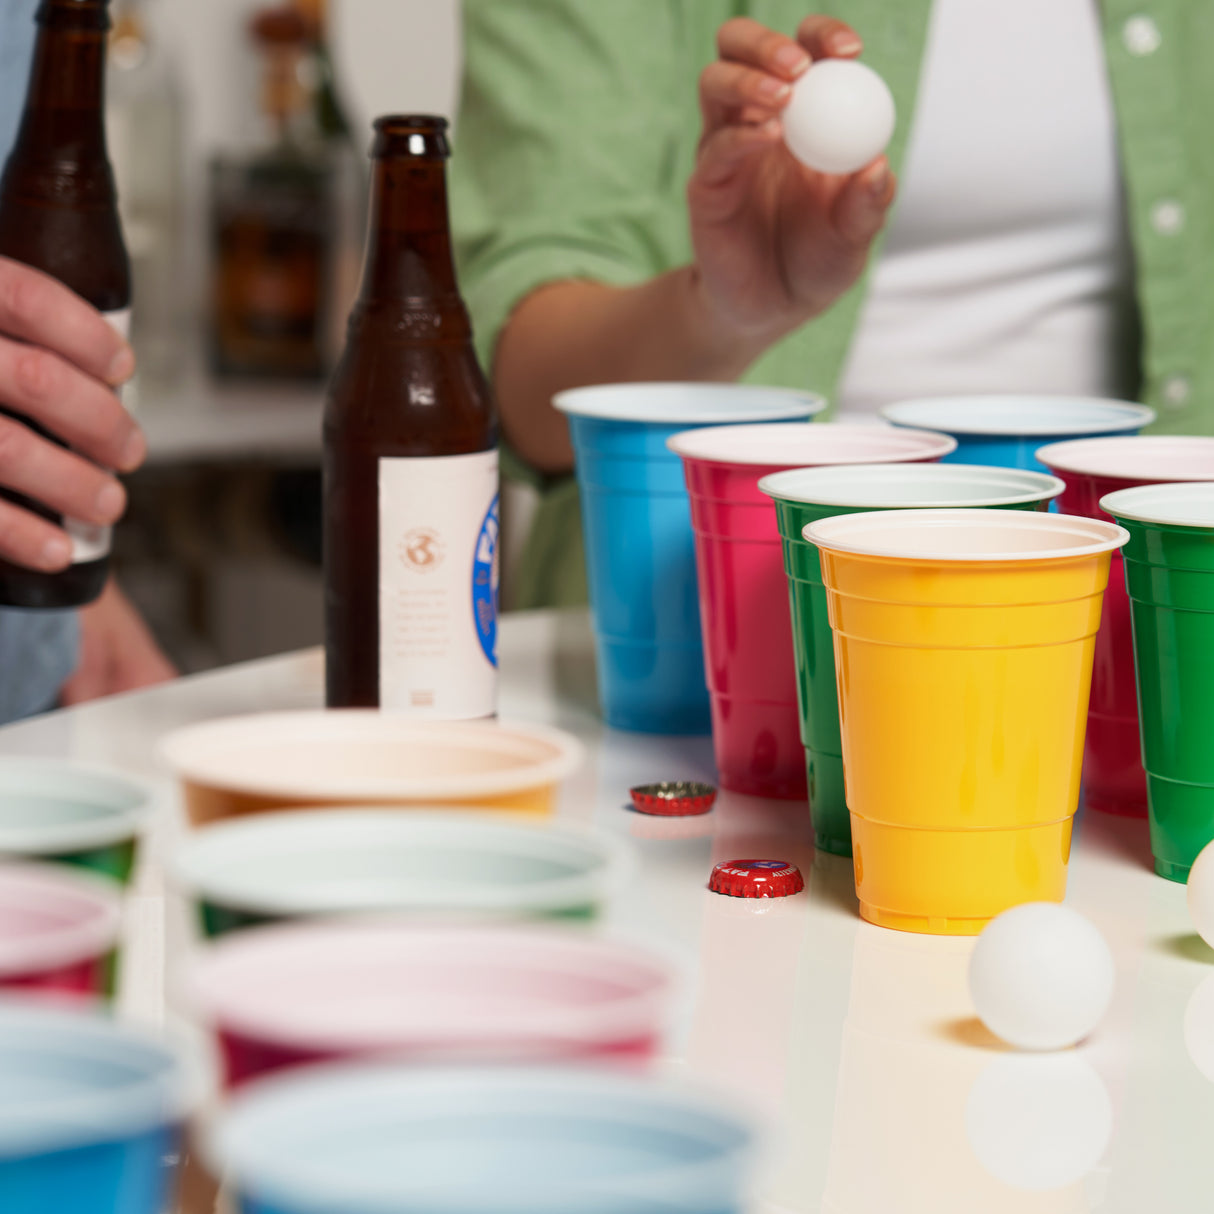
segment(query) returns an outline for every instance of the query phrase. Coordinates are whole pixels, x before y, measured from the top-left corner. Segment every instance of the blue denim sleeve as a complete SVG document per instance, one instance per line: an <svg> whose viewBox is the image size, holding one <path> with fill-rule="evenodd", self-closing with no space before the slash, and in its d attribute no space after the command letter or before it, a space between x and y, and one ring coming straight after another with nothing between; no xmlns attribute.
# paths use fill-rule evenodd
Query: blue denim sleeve
<svg viewBox="0 0 1214 1214"><path fill-rule="evenodd" d="M52 707L60 688L76 666L79 646L79 626L74 612L0 610L0 725ZM34 33L33 19L37 0L0 0L0 162L6 161L23 103Z"/></svg>

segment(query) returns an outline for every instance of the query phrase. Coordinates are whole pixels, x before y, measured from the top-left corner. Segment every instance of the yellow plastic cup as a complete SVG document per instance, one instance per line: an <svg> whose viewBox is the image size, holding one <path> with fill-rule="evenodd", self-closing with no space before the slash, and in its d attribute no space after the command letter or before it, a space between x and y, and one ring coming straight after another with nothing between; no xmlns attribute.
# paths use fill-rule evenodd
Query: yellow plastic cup
<svg viewBox="0 0 1214 1214"><path fill-rule="evenodd" d="M1102 521L1062 515L994 510L900 510L836 516L807 525L803 537L820 549L835 649L846 793L853 838L856 886L863 919L882 926L930 934L973 935L1001 911L1023 902L1063 899L1079 782L1093 654L1111 553L1129 539L1126 530Z"/></svg>

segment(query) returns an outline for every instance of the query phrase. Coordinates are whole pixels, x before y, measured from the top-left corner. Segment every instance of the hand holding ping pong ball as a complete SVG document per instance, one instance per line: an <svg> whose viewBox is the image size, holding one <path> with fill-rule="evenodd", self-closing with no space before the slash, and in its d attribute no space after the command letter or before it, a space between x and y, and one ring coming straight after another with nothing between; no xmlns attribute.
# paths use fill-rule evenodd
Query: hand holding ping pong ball
<svg viewBox="0 0 1214 1214"><path fill-rule="evenodd" d="M978 1016L991 1032L1016 1047L1028 1050L1058 1050L1076 1044L1096 1028L1108 1010L1113 995L1114 969L1111 951L1097 928L1081 914L1060 904L1040 902L1017 906L996 917L983 931L974 948L969 967L969 988Z"/></svg>
<svg viewBox="0 0 1214 1214"><path fill-rule="evenodd" d="M850 174L864 167L886 148L895 126L895 104L887 84L870 67L852 60L830 58L815 62L796 84L782 116L785 142L794 156L810 168L829 174Z"/></svg>

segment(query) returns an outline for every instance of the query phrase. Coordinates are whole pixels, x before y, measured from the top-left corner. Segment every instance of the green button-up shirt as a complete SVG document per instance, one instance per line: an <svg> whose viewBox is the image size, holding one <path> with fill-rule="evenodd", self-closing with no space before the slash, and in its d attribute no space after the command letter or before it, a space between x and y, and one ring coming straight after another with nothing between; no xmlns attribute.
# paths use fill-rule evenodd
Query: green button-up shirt
<svg viewBox="0 0 1214 1214"><path fill-rule="evenodd" d="M465 66L452 172L454 226L461 279L486 367L509 312L525 295L546 282L575 278L629 286L691 260L684 190L693 165L699 125L696 80L715 55L715 32L728 17L743 14L790 34L814 5L805 0L464 0ZM1214 434L1214 70L1214 0L1103 0L1101 7L1136 262L1137 292L1143 332L1141 399L1158 409L1157 432ZM887 80L901 119L887 154L896 172L902 163L911 123L932 0L840 0L820 8L844 19L865 38L864 59ZM541 486L543 498L511 597L516 606L585 601L577 491L570 478L545 482L508 457L507 469ZM749 381L810 388L832 398L865 297L866 278L823 315L771 348L745 375ZM1032 88L1032 63L1025 63L1025 89Z"/></svg>

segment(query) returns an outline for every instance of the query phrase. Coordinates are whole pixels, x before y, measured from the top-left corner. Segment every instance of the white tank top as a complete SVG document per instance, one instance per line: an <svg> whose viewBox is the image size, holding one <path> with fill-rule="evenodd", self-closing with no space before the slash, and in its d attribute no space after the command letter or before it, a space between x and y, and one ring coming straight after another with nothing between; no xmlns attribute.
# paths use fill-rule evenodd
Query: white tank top
<svg viewBox="0 0 1214 1214"><path fill-rule="evenodd" d="M1137 356L1132 267L1112 109L1096 0L935 0L917 106L889 235L877 265L838 393L839 414L858 421L890 401L918 396L976 392L1033 392L1122 396L1134 389Z"/></svg>

